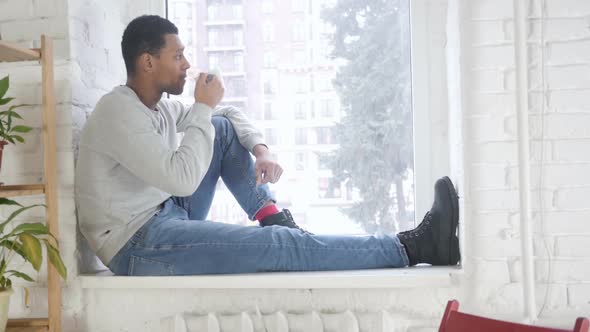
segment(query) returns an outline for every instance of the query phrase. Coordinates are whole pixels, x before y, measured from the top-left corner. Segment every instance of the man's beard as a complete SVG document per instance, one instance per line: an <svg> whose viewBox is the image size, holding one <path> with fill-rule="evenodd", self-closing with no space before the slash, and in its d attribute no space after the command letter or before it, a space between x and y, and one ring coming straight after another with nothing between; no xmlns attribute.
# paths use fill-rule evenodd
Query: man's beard
<svg viewBox="0 0 590 332"><path fill-rule="evenodd" d="M168 93L174 95L181 95L184 89L184 82L180 82L175 85L170 86L163 92Z"/></svg>

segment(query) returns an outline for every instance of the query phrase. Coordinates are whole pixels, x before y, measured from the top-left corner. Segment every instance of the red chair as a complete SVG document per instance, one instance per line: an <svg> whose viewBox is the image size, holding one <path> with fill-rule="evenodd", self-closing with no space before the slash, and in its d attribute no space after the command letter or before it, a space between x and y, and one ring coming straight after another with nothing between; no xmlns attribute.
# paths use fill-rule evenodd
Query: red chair
<svg viewBox="0 0 590 332"><path fill-rule="evenodd" d="M448 303L439 328L439 332L573 332L589 332L590 321L586 318L577 318L574 329L570 330L547 328L496 320L469 314L458 312L459 304L458 300L451 300Z"/></svg>

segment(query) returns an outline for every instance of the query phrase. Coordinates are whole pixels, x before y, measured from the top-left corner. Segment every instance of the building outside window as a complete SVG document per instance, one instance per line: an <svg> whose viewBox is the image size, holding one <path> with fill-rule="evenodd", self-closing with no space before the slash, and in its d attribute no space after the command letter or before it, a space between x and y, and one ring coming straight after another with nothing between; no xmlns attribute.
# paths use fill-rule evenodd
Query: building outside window
<svg viewBox="0 0 590 332"><path fill-rule="evenodd" d="M262 13L267 14L272 14L274 11L274 7L273 0L263 0L262 5Z"/></svg>
<svg viewBox="0 0 590 332"><path fill-rule="evenodd" d="M243 19L243 6L240 4L235 4L231 6L232 9L233 19Z"/></svg>
<svg viewBox="0 0 590 332"><path fill-rule="evenodd" d="M365 3L360 0L342 11L326 11L336 5L336 0L295 0L262 0L258 2L231 0L167 0L172 20L180 29L179 34L187 47L185 54L191 55L191 65L197 69L222 68L226 89L221 105L233 105L241 109L262 132L285 171L280 182L271 186L280 207L288 207L297 217L297 223L317 234L330 233L363 234L375 229L385 232L403 231L405 227L414 225L413 131L411 93L409 0L393 0ZM221 181L218 186L219 200L214 201L208 219L246 224L250 223ZM379 181L386 184L382 192L372 196L364 188L375 180L370 174L379 174ZM341 16L351 14L355 9L358 26L353 29L346 25L338 26ZM188 81L184 95L176 97L188 104L195 101ZM356 220L353 212L356 207L367 209L366 218ZM388 207L382 211L371 210L376 198ZM374 6L374 19L364 20L368 6ZM402 160L403 166L394 174L393 160ZM386 63L388 69L377 69L376 63ZM374 96L392 96L387 100Z"/></svg>

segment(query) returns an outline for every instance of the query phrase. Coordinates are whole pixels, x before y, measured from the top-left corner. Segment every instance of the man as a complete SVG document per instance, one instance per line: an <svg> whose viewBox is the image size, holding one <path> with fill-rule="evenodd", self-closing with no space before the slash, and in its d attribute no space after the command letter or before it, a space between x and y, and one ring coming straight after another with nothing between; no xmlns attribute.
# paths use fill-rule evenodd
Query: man
<svg viewBox="0 0 590 332"><path fill-rule="evenodd" d="M225 93L217 76L210 79L203 73L198 77L194 93L195 103L187 107L176 101L162 98L164 93L182 94L189 65L183 54L184 47L178 37L178 30L170 21L157 16L142 16L135 19L127 26L122 39L122 51L127 71L127 85L117 87L101 98L82 131L76 173L76 199L80 229L98 256L117 275L173 275L353 269L396 267L426 263L437 265L456 265L460 259L457 236L458 210L457 194L450 180L446 177L436 182L434 206L417 229L396 235L374 236L316 236L299 228L288 210L279 211L267 185L280 179L283 169L272 160L260 134L239 110L232 108L215 108ZM220 176L250 218L270 227L244 226L205 221ZM177 132L184 132L183 141L177 142Z"/></svg>

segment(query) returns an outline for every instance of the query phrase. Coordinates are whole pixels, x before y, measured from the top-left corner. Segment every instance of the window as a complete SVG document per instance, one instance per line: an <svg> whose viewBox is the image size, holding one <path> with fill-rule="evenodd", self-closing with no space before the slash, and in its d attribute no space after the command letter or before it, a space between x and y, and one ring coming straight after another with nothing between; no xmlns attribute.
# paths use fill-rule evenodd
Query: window
<svg viewBox="0 0 590 332"><path fill-rule="evenodd" d="M322 152L316 152L317 161L318 169L321 170L328 170L330 169L329 162L329 158L328 153Z"/></svg>
<svg viewBox="0 0 590 332"><path fill-rule="evenodd" d="M207 11L208 19L211 20L215 20L219 17L220 7L220 6L216 4L212 4L207 7Z"/></svg>
<svg viewBox="0 0 590 332"><path fill-rule="evenodd" d="M266 143L270 145L274 145L278 144L278 142L277 129L273 128L266 128L265 131L265 139Z"/></svg>
<svg viewBox="0 0 590 332"><path fill-rule="evenodd" d="M295 88L295 92L299 94L304 93L306 93L308 90L307 82L308 83L307 77L303 76L295 76L294 78Z"/></svg>
<svg viewBox="0 0 590 332"><path fill-rule="evenodd" d="M331 118L335 116L334 104L333 100L327 99L325 99L320 101L320 116L323 118Z"/></svg>
<svg viewBox="0 0 590 332"><path fill-rule="evenodd" d="M272 23L268 22L263 25L263 41L266 42L273 42L274 40L274 26Z"/></svg>
<svg viewBox="0 0 590 332"><path fill-rule="evenodd" d="M209 68L213 69L214 68L220 68L220 54L214 53L210 53L208 57L209 64Z"/></svg>
<svg viewBox="0 0 590 332"><path fill-rule="evenodd" d="M294 105L294 118L297 120L304 120L307 118L307 114L306 103L301 101L297 101Z"/></svg>
<svg viewBox="0 0 590 332"><path fill-rule="evenodd" d="M240 53L236 53L233 55L234 65L233 70L239 72L244 71L244 57L243 53L239 52Z"/></svg>
<svg viewBox="0 0 590 332"><path fill-rule="evenodd" d="M267 120L275 120L279 119L279 115L276 113L273 102L265 102L264 107L264 119Z"/></svg>
<svg viewBox="0 0 590 332"><path fill-rule="evenodd" d="M355 2L330 18L321 8L334 6L337 0L285 0L262 0L258 2L230 0L193 0L195 8L207 8L206 19L193 14L189 22L183 18L182 30L192 28L194 67L207 65L227 68L225 102L242 102L241 106L262 131L280 161L291 164L283 165L285 172L280 182L271 186L279 201L285 203L295 215L301 215L298 224L314 232L315 222L309 218L315 215L331 215L330 222L338 225L338 232L351 234L378 229L384 232L403 231L399 227L408 221L398 216L414 218L414 195L413 160L419 158L414 155L412 89L413 73L410 69L410 42L414 36L409 33L409 0L394 0L371 2L371 12ZM394 219L398 227L379 229L381 212L362 202L370 200L373 194L358 184L376 181L370 174L383 174L383 179L400 178L398 182L387 183L386 189L378 194L396 203L396 189L401 185L406 207L392 206L389 215L382 217ZM243 51L201 49L200 40L211 46L241 46ZM353 13L358 25L339 25L339 18ZM357 206L367 210L364 220L356 220L353 212L345 212ZM401 168L386 163L399 157L403 160ZM392 68L379 71L375 63L385 63ZM342 46L346 51L333 55L334 45ZM432 68L419 61L415 69ZM431 188L423 194L431 204ZM366 54L367 45L375 46L370 54ZM324 226L315 233L325 233L328 228ZM214 220L224 218L213 214L208 217ZM388 21L386 32L380 25ZM228 191L221 182L218 189ZM230 18L244 20L231 23ZM375 96L392 96L389 100ZM429 54L423 50L417 56ZM365 149L378 153L367 154ZM168 0L170 5L179 0ZM429 135L427 143L434 141ZM216 200L213 204L226 204Z"/></svg>
<svg viewBox="0 0 590 332"><path fill-rule="evenodd" d="M321 46L320 45L319 54L319 59L321 63L329 63L332 61L331 54L333 48L331 45L327 45L325 44Z"/></svg>
<svg viewBox="0 0 590 332"><path fill-rule="evenodd" d="M233 19L242 19L243 17L243 6L240 4L234 4L233 6L232 4L232 9Z"/></svg>
<svg viewBox="0 0 590 332"><path fill-rule="evenodd" d="M229 90L225 93L229 96L227 97L232 97L239 98L246 97L247 93L245 80L242 78L233 78L231 79L226 79L226 86Z"/></svg>
<svg viewBox="0 0 590 332"><path fill-rule="evenodd" d="M276 67L276 56L275 52L271 51L265 51L263 57L264 67L267 68L272 68Z"/></svg>
<svg viewBox="0 0 590 332"><path fill-rule="evenodd" d="M335 144L335 140L334 140L332 127L317 127L316 129L315 127L316 133L316 143L319 144Z"/></svg>
<svg viewBox="0 0 590 332"><path fill-rule="evenodd" d="M306 26L304 22L300 21L293 26L292 31L292 40L297 42L304 41L306 36L305 34L306 32Z"/></svg>
<svg viewBox="0 0 590 332"><path fill-rule="evenodd" d="M317 81L316 86L319 91L329 91L333 90L332 79L332 77L326 74L321 74L317 76Z"/></svg>
<svg viewBox="0 0 590 332"><path fill-rule="evenodd" d="M237 29L233 30L233 36L232 45L235 46L243 46L244 42L243 41L243 30L241 29Z"/></svg>
<svg viewBox="0 0 590 332"><path fill-rule="evenodd" d="M295 144L300 145L304 145L308 143L308 128L296 128L295 135Z"/></svg>
<svg viewBox="0 0 590 332"><path fill-rule="evenodd" d="M217 29L210 29L208 32L208 40L209 46L218 46L220 42L220 31Z"/></svg>
<svg viewBox="0 0 590 332"><path fill-rule="evenodd" d="M273 79L269 77L265 77L264 80L264 90L263 90L265 95L271 95L275 94L276 90L276 85Z"/></svg>
<svg viewBox="0 0 590 332"><path fill-rule="evenodd" d="M298 171L303 171L307 169L307 154L304 152L297 152L295 155L295 169Z"/></svg>
<svg viewBox="0 0 590 332"><path fill-rule="evenodd" d="M318 198L331 199L337 198L341 198L342 196L341 188L341 184L333 178L327 177L320 177L318 183Z"/></svg>

